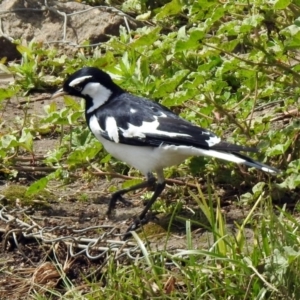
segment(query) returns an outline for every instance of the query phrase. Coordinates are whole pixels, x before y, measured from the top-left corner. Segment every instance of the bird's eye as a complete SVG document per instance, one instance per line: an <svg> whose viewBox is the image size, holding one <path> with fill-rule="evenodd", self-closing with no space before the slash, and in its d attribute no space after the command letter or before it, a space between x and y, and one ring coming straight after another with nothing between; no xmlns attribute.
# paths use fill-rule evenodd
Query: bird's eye
<svg viewBox="0 0 300 300"><path fill-rule="evenodd" d="M75 84L74 88L75 90L80 92L81 90L82 92L82 87L80 86L76 86Z"/></svg>

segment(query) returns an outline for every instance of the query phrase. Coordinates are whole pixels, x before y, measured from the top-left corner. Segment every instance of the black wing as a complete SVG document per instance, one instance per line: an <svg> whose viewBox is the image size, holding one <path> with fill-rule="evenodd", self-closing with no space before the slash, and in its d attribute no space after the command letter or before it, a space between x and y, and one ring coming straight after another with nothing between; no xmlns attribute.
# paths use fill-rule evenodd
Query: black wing
<svg viewBox="0 0 300 300"><path fill-rule="evenodd" d="M118 143L140 146L151 146L158 147L163 144L166 145L180 145L191 146L199 148L216 150L230 152L234 152L247 151L256 152L257 150L253 148L236 145L221 141L216 135L207 130L192 124L181 118L165 107L155 102L142 98L134 96L130 94L125 93L110 100L107 104L103 105L97 113L97 117L100 127L104 130L100 133L104 138L111 140L109 132L114 128L106 128L106 121L108 117L115 119L115 123L118 128Z"/></svg>

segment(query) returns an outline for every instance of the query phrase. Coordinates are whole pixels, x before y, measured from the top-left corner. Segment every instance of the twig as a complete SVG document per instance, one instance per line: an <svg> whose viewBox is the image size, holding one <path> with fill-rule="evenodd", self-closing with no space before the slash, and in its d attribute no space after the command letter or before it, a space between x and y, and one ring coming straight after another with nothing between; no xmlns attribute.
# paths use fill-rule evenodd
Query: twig
<svg viewBox="0 0 300 300"><path fill-rule="evenodd" d="M52 172L57 170L59 168L55 167L51 167L35 166L27 166L29 165L22 166L18 165L20 166L16 166L10 167L10 169L14 169L18 171L29 172ZM140 177L134 177L121 174L112 172L107 172L99 170L96 166L91 166L96 170L95 172L91 172L91 174L99 176L109 176L115 178L119 178L123 179L128 180L140 179ZM193 188L198 187L194 184L179 180L175 179L166 179L166 183L179 185L183 186L187 186ZM65 170L68 167L64 167ZM39 158L42 159L42 157Z"/></svg>
<svg viewBox="0 0 300 300"><path fill-rule="evenodd" d="M135 177L124 175L117 173L109 172L105 172L100 170L96 167L92 165L92 167L97 171L95 172L90 172L94 175L106 176L110 176L114 178L119 178L129 180L140 179L140 177ZM166 183L173 184L181 185L182 186L186 186L194 188L196 188L198 187L194 184L193 184L183 181L175 179L166 179Z"/></svg>
<svg viewBox="0 0 300 300"><path fill-rule="evenodd" d="M270 122L273 122L285 119L285 118L289 118L295 116L299 116L299 112L298 107L297 109L289 110L291 111L284 112L278 116L275 117L270 120Z"/></svg>
<svg viewBox="0 0 300 300"><path fill-rule="evenodd" d="M18 156L13 159L16 161L23 161L21 162L31 161L33 160L32 156L28 157L29 156ZM40 156L34 156L34 160L36 161L45 159L47 157L42 155Z"/></svg>
<svg viewBox="0 0 300 300"><path fill-rule="evenodd" d="M52 172L57 170L59 168L51 167L34 166L12 166L14 167L10 167L10 169L14 169L18 171L31 172Z"/></svg>
<svg viewBox="0 0 300 300"><path fill-rule="evenodd" d="M20 105L30 103L41 101L47 100L51 99L51 96L47 95L48 96L40 95L42 96L38 97L28 100L23 100L19 101L19 103Z"/></svg>

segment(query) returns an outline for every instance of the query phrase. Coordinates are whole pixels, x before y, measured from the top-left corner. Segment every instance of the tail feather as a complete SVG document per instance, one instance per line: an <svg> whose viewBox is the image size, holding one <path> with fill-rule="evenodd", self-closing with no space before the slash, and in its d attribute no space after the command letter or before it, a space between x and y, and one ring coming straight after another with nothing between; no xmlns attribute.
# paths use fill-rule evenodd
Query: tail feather
<svg viewBox="0 0 300 300"><path fill-rule="evenodd" d="M280 173L280 170L275 168L259 162L247 156L234 151L222 151L210 149L205 149L196 147L184 146L168 145L164 145L160 147L168 152L168 156L173 157L171 164L167 163L163 166L175 165L174 164L175 157L178 161L176 162L179 163L185 158L192 156L204 156L211 157L239 164L243 164L263 171L267 173L274 174Z"/></svg>
<svg viewBox="0 0 300 300"><path fill-rule="evenodd" d="M190 150L188 150L191 155L201 156L201 155L205 156L212 157L239 164L243 164L263 171L271 174L275 174L280 173L280 170L279 170L275 168L259 162L245 155L235 152L227 152L223 151L211 150L196 148L190 148Z"/></svg>
<svg viewBox="0 0 300 300"><path fill-rule="evenodd" d="M267 165L254 160L251 158L247 156L243 155L239 153L234 153L232 154L244 160L243 164L249 166L249 167L253 167L261 170L268 173L276 174L280 173L280 169L279 171L278 169Z"/></svg>

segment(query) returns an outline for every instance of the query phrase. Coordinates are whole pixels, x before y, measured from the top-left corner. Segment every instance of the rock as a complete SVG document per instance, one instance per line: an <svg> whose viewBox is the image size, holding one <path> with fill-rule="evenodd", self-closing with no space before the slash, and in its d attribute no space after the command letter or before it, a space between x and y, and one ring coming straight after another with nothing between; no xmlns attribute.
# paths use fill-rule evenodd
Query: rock
<svg viewBox="0 0 300 300"><path fill-rule="evenodd" d="M44 6L44 1L40 0L4 0L0 5L0 15L2 23L2 27L4 35L9 38L30 41L34 39L38 42L42 42L46 44L56 44L62 47L75 50L74 46L82 44L84 41L88 41L92 44L104 42L108 40L110 35L118 35L120 25L125 26L124 17L116 12L106 11L99 8L93 8L90 6L75 2L70 2L64 3L52 0L48 0L48 8ZM142 25L142 22L137 21L128 16L127 21L132 30ZM67 19L65 35L64 37L64 16L60 13L67 13ZM0 46L0 58L5 56L4 48ZM15 59L16 55L12 55L9 59Z"/></svg>

